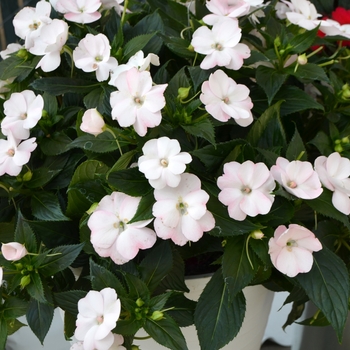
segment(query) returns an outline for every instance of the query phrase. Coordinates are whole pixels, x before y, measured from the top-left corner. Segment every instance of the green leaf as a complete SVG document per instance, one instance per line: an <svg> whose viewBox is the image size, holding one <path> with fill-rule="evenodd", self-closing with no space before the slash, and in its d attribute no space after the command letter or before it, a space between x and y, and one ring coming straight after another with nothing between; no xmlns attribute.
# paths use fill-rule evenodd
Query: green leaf
<svg viewBox="0 0 350 350"><path fill-rule="evenodd" d="M88 80L67 78L58 76L59 77L46 77L40 79L36 79L31 85L34 89L47 92L52 95L57 96L62 95L68 93L82 94L91 92L94 87L97 87L101 84L97 83L94 83Z"/></svg>
<svg viewBox="0 0 350 350"><path fill-rule="evenodd" d="M283 116L293 113L298 112L309 109L315 109L322 110L324 109L322 105L315 101L312 97L302 90L294 86L286 86L275 95L275 100L284 101L281 106L280 112L282 117Z"/></svg>
<svg viewBox="0 0 350 350"><path fill-rule="evenodd" d="M151 250L142 261L140 265L140 268L142 279L146 284L151 292L154 291L161 281L168 273L171 269L173 264L172 253L171 247L167 241L166 241Z"/></svg>
<svg viewBox="0 0 350 350"><path fill-rule="evenodd" d="M42 57L36 56L32 56L27 60L23 60L23 58L18 57L14 55L0 62L0 80L4 80L15 77L20 81L23 81L35 68L41 58Z"/></svg>
<svg viewBox="0 0 350 350"><path fill-rule="evenodd" d="M27 310L28 304L28 302L19 298L11 296L7 298L2 306L2 310L4 318L7 319L14 319L19 317L25 315Z"/></svg>
<svg viewBox="0 0 350 350"><path fill-rule="evenodd" d="M35 235L28 223L27 223L22 215L22 214L19 209L18 211L18 215L14 239L15 237L15 241L19 243L24 244L28 252L32 253L36 253L37 251L37 243Z"/></svg>
<svg viewBox="0 0 350 350"><path fill-rule="evenodd" d="M108 86L103 85L103 86L97 88L93 90L88 94L85 96L83 101L86 108L86 109L95 108L97 109L100 114L105 115L110 115L111 110L111 106L109 100L111 92L115 91L115 88Z"/></svg>
<svg viewBox="0 0 350 350"><path fill-rule="evenodd" d="M44 340L51 325L54 313L54 307L51 305L45 303L41 303L35 300L33 300L29 303L29 307L26 316L29 326L33 332L37 337L42 345Z"/></svg>
<svg viewBox="0 0 350 350"><path fill-rule="evenodd" d="M194 314L195 308L197 303L194 301L186 298L183 293L179 292L173 292L166 304L166 308L171 308L168 313L177 323L181 327L186 327L192 325L194 322Z"/></svg>
<svg viewBox="0 0 350 350"><path fill-rule="evenodd" d="M304 289L311 300L320 309L336 331L339 341L341 341L343 331L348 315L348 306L350 286L348 271L343 261L334 253L324 246L321 251L314 253L314 263L310 272L304 274L300 274L295 277L296 279Z"/></svg>
<svg viewBox="0 0 350 350"><path fill-rule="evenodd" d="M142 34L137 36L133 38L125 44L124 49L124 57L125 61L126 61L137 52L143 49L148 43L156 34L156 32L152 32L154 33L146 34Z"/></svg>
<svg viewBox="0 0 350 350"><path fill-rule="evenodd" d="M132 150L130 151L129 151L120 156L118 160L113 166L110 170L107 175L107 179L109 175L109 174L113 172L121 170L126 169L129 165L134 156L137 152L136 150Z"/></svg>
<svg viewBox="0 0 350 350"><path fill-rule="evenodd" d="M22 327L27 325L23 323L16 319L12 320L7 320L7 327L8 335L12 335L13 334L17 331ZM0 336L1 338L1 333ZM1 340L0 343L1 345Z"/></svg>
<svg viewBox="0 0 350 350"><path fill-rule="evenodd" d="M309 206L315 211L327 217L329 217L339 221L345 225L350 230L350 225L348 216L340 212L333 206L332 201L332 192L325 188L324 187L322 194L318 197L314 199L310 200L305 200L305 203Z"/></svg>
<svg viewBox="0 0 350 350"><path fill-rule="evenodd" d="M247 135L247 139L253 146L257 146L263 148L270 149L276 146L286 145L286 137L284 129L280 119L280 110L282 101L280 101L268 108L255 122Z"/></svg>
<svg viewBox="0 0 350 350"><path fill-rule="evenodd" d="M215 134L214 127L212 123L209 119L204 119L197 122L195 122L191 125L181 125L182 128L188 133L197 137L199 137L203 138L208 141L213 145L215 145L216 144L215 139Z"/></svg>
<svg viewBox="0 0 350 350"><path fill-rule="evenodd" d="M125 289L117 277L110 271L104 267L97 264L90 258L90 274L91 282L93 289L99 291L107 287L115 289L119 297L126 295Z"/></svg>
<svg viewBox="0 0 350 350"><path fill-rule="evenodd" d="M260 65L256 70L256 80L258 84L265 92L268 98L268 102L270 106L270 104L276 94L280 89L287 77L287 74L282 74L273 68L268 67Z"/></svg>
<svg viewBox="0 0 350 350"><path fill-rule="evenodd" d="M314 145L320 152L322 154L326 156L329 156L334 151L332 143L330 136L323 131L319 131L317 134L309 143Z"/></svg>
<svg viewBox="0 0 350 350"><path fill-rule="evenodd" d="M193 85L194 91L198 91L196 90L201 86L204 81L208 80L210 75L213 72L210 70L205 70L201 68L198 66L190 66L187 68L190 74Z"/></svg>
<svg viewBox="0 0 350 350"><path fill-rule="evenodd" d="M43 153L44 154L48 156L56 156L61 154L67 152L72 141L72 139L63 132L59 133L54 133L48 137L42 139L40 143L40 148Z"/></svg>
<svg viewBox="0 0 350 350"><path fill-rule="evenodd" d="M138 168L127 168L129 169L121 170L116 172L110 173L108 179L108 183L117 190L127 194L131 196L140 197L138 196L143 196L149 193L152 189L147 180L141 172L139 172Z"/></svg>
<svg viewBox="0 0 350 350"><path fill-rule="evenodd" d="M7 326L7 322L4 317L0 314L0 348L1 350L5 350L5 348L7 340L8 333Z"/></svg>
<svg viewBox="0 0 350 350"><path fill-rule="evenodd" d="M45 167L41 167L33 170L33 174L31 180L28 182L26 184L28 188L38 188L42 187L52 180L55 176L61 172L61 169L55 170Z"/></svg>
<svg viewBox="0 0 350 350"><path fill-rule="evenodd" d="M45 91L42 96L44 100L44 109L48 114L52 118L56 116L57 114L58 105L56 97L52 95Z"/></svg>
<svg viewBox="0 0 350 350"><path fill-rule="evenodd" d="M289 47L291 47L291 53L294 53L299 54L303 53L312 46L317 36L318 28L319 27L316 28L311 30L303 31L302 33L295 36L289 41Z"/></svg>
<svg viewBox="0 0 350 350"><path fill-rule="evenodd" d="M71 291L67 291L58 293L54 293L54 299L58 306L64 310L72 315L76 316L78 313L78 301L86 296L87 292L86 291L78 290L69 290Z"/></svg>
<svg viewBox="0 0 350 350"><path fill-rule="evenodd" d="M96 136L90 134L86 134L82 136L78 137L73 141L69 144L69 149L78 148L88 151L99 153L105 153L115 151L126 144L126 142L121 140L117 140L110 132L106 131Z"/></svg>
<svg viewBox="0 0 350 350"><path fill-rule="evenodd" d="M135 301L136 300L140 298L145 302L149 302L150 298L150 292L146 284L139 278L131 274L127 273L125 275L125 279L127 283L128 289L129 294L128 292L129 297Z"/></svg>
<svg viewBox="0 0 350 350"><path fill-rule="evenodd" d="M166 315L162 320L156 321L147 318L144 327L145 331L157 342L162 345L173 350L188 350L185 339L178 325L170 316Z"/></svg>
<svg viewBox="0 0 350 350"><path fill-rule="evenodd" d="M25 287L28 293L32 298L41 303L43 303L47 302L45 297L43 284L40 276L39 273L34 271L29 275L31 280L29 284Z"/></svg>
<svg viewBox="0 0 350 350"><path fill-rule="evenodd" d="M200 344L202 350L209 350L218 349L224 346L236 336L242 324L245 313L245 299L243 293L238 293L233 299L229 295L227 286L224 282L220 268L213 276L204 289L199 299L195 312L194 319Z"/></svg>
<svg viewBox="0 0 350 350"><path fill-rule="evenodd" d="M181 57L186 58L192 58L195 56L195 52L193 50L189 50L190 44L190 42L182 38L176 37L170 37L166 35L160 35L163 40L166 46L175 54Z"/></svg>
<svg viewBox="0 0 350 350"><path fill-rule="evenodd" d="M101 174L105 174L108 170L107 166L100 162L96 160L88 160L78 166L75 171L70 183L70 186L74 187L73 186L78 183L83 183L88 182L95 179ZM91 204L81 192L77 189L71 188L73 189L68 188L68 197L67 216L80 216L87 210L88 210Z"/></svg>
<svg viewBox="0 0 350 350"><path fill-rule="evenodd" d="M306 161L307 159L307 155L305 147L303 143L303 141L297 129L298 128L295 128L295 132L290 142L286 152L286 157L289 161L298 160Z"/></svg>
<svg viewBox="0 0 350 350"><path fill-rule="evenodd" d="M325 72L322 68L315 64L311 63L307 63L307 64L298 66L296 72L294 66L288 67L287 72L292 75L303 81L307 80L308 81L312 82L316 80L324 81L329 83L329 79Z"/></svg>
<svg viewBox="0 0 350 350"><path fill-rule="evenodd" d="M227 285L229 294L231 298L235 296L238 293L252 281L256 272L252 267L249 262L247 254L248 252L254 267L257 268L259 264L257 261L255 254L251 251L247 252L245 246L246 238L240 237L235 237L233 238L227 239L227 242L225 246L224 251L222 263L222 271L225 282Z"/></svg>
<svg viewBox="0 0 350 350"><path fill-rule="evenodd" d="M150 192L141 198L141 200L139 204L136 212L134 216L128 223L129 224L140 221L146 220L150 220L154 218L152 212L153 205L155 202L154 196L152 192Z"/></svg>
<svg viewBox="0 0 350 350"><path fill-rule="evenodd" d="M32 211L33 215L38 219L44 221L66 221L71 220L64 215L62 211L57 197L54 193L48 192L38 192L33 195L31 199L31 203Z"/></svg>
<svg viewBox="0 0 350 350"><path fill-rule="evenodd" d="M60 271L61 271L70 266L78 256L84 246L84 242L80 244L54 247L46 257L39 268L41 273L45 276L52 276Z"/></svg>

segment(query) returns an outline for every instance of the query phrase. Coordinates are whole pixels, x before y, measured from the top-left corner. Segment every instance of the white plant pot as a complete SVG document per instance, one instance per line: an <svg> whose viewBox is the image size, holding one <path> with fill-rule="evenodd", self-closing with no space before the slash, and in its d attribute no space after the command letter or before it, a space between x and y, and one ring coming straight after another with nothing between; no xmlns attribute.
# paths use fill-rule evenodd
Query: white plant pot
<svg viewBox="0 0 350 350"><path fill-rule="evenodd" d="M241 329L237 336L227 345L221 349L228 350L258 350L260 349L273 299L274 293L260 285L247 287L243 290L246 300L246 312L244 321ZM186 283L191 292L185 294L188 298L197 301L206 284L209 282L210 277L195 278L187 279ZM200 350L199 343L195 326L191 326L182 329L189 350ZM163 350L167 348L158 344L151 338L146 340L134 340L134 344L139 346L141 350ZM148 335L143 331L139 331L136 336L144 337Z"/></svg>

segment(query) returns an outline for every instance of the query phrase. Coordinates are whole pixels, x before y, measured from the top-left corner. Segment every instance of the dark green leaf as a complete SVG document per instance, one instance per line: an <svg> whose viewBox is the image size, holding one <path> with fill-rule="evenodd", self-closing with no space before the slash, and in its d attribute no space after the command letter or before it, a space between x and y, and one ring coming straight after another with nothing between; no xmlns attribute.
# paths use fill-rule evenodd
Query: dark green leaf
<svg viewBox="0 0 350 350"><path fill-rule="evenodd" d="M242 292L238 294L233 298L230 298L227 285L224 282L220 268L213 276L204 289L199 299L195 312L194 319L198 334L201 349L208 350L218 349L224 346L236 336L242 324L245 313L245 299Z"/></svg>
<svg viewBox="0 0 350 350"><path fill-rule="evenodd" d="M303 81L309 81L311 82L317 80L328 82L329 82L329 80L325 72L322 68L315 64L310 63L306 63L308 64L298 66L296 72L294 66L291 66L287 71L289 74L293 75L299 79Z"/></svg>
<svg viewBox="0 0 350 350"><path fill-rule="evenodd" d="M33 332L38 338L42 344L51 325L54 313L54 307L51 305L45 303L41 303L35 300L33 300L29 303L29 307L26 316L29 326Z"/></svg>
<svg viewBox="0 0 350 350"><path fill-rule="evenodd" d="M329 156L334 151L332 143L330 136L323 131L319 131L315 137L309 143L314 145L320 152L322 154L325 156Z"/></svg>
<svg viewBox="0 0 350 350"><path fill-rule="evenodd" d="M52 95L45 91L43 95L42 96L44 100L44 108L45 110L51 118L55 117L57 114L58 105L56 97Z"/></svg>
<svg viewBox="0 0 350 350"><path fill-rule="evenodd" d="M61 170L55 170L44 167L43 167L38 168L33 170L33 175L30 181L26 183L27 187L32 188L38 188L42 187L52 180L56 175L60 173Z"/></svg>
<svg viewBox="0 0 350 350"><path fill-rule="evenodd" d="M27 325L23 323L16 319L12 320L7 320L7 327L8 335L11 335L18 331L21 327L26 326L28 326ZM1 338L1 334L0 336Z"/></svg>
<svg viewBox="0 0 350 350"><path fill-rule="evenodd" d="M75 79L63 77L45 77L40 79L36 79L32 84L32 87L37 90L44 91L50 94L55 96L62 95L68 93L89 93L95 87L97 87L101 84L97 83L93 83L92 81L80 79Z"/></svg>
<svg viewBox="0 0 350 350"><path fill-rule="evenodd" d="M198 66L189 66L188 68L189 74L190 72L191 79L193 83L193 87L194 91L198 91L196 90L201 86L204 81L208 80L210 75L212 72L212 70L206 70L202 69Z"/></svg>
<svg viewBox="0 0 350 350"><path fill-rule="evenodd" d="M0 316L0 348L1 350L5 350L6 343L8 334L7 326L7 322L3 316L1 314Z"/></svg>
<svg viewBox="0 0 350 350"><path fill-rule="evenodd" d="M154 291L161 281L167 274L171 270L173 262L172 257L172 251L168 242L165 241L155 248L152 249L149 253L142 261L140 265L142 279L148 287L150 291Z"/></svg>
<svg viewBox="0 0 350 350"><path fill-rule="evenodd" d="M124 54L125 60L127 60L137 52L143 49L151 39L155 36L156 32L152 32L154 33L146 34L142 34L137 36L133 38L129 41L126 44L124 48Z"/></svg>
<svg viewBox="0 0 350 350"><path fill-rule="evenodd" d="M157 342L162 345L173 350L188 350L186 342L179 327L175 321L169 316L165 316L164 318L158 321L155 321L148 318L144 326L145 331Z"/></svg>
<svg viewBox="0 0 350 350"><path fill-rule="evenodd" d="M47 221L66 221L71 220L64 215L62 211L57 197L54 193L48 192L38 192L32 196L31 200L32 212L35 217L40 220Z"/></svg>
<svg viewBox="0 0 350 350"><path fill-rule="evenodd" d="M295 278L305 290L308 296L323 313L337 333L339 341L341 341L343 331L348 315L348 306L350 286L348 271L343 261L336 255L324 246L321 251L314 253L314 263L310 273L298 274Z"/></svg>
<svg viewBox="0 0 350 350"><path fill-rule="evenodd" d="M18 214L17 223L15 231L15 235L14 237L16 242L23 244L24 244L28 252L32 253L36 253L37 251L37 244L35 235L28 223L27 223L22 215L22 214L18 209Z"/></svg>
<svg viewBox="0 0 350 350"><path fill-rule="evenodd" d="M153 219L152 211L153 205L155 202L154 196L152 192L150 192L141 198L141 200L139 204L136 212L134 216L128 223L129 224L140 221Z"/></svg>
<svg viewBox="0 0 350 350"><path fill-rule="evenodd" d="M28 304L28 302L23 300L16 297L10 297L5 300L5 301L2 307L2 309L3 315L5 319L14 319L19 317L25 315L27 310Z"/></svg>
<svg viewBox="0 0 350 350"><path fill-rule="evenodd" d="M270 104L276 94L280 89L282 85L285 81L287 77L287 74L282 74L273 68L268 67L260 65L256 70L256 78L257 82L265 92L268 98L268 103Z"/></svg>
<svg viewBox="0 0 350 350"><path fill-rule="evenodd" d="M71 265L77 257L81 251L83 247L84 243L79 244L63 246L59 246L52 249L43 262L40 267L40 272L45 276L52 276L58 272L63 270Z"/></svg>
<svg viewBox="0 0 350 350"><path fill-rule="evenodd" d="M110 170L107 175L107 179L109 175L109 174L115 171L126 169L129 165L134 156L137 152L136 150L132 150L128 152L127 152L120 156L118 160L113 166Z"/></svg>
<svg viewBox="0 0 350 350"><path fill-rule="evenodd" d="M194 136L203 138L210 142L213 145L215 145L215 133L213 124L211 123L209 119L204 119L197 122L195 122L191 125L181 125L184 130L188 133L194 135Z"/></svg>
<svg viewBox="0 0 350 350"><path fill-rule="evenodd" d="M43 138L40 143L40 147L42 151L45 155L52 156L56 156L63 153L67 152L72 141L70 137L68 137L65 133L61 132L62 133L55 133L49 137Z"/></svg>
<svg viewBox="0 0 350 350"><path fill-rule="evenodd" d="M87 292L86 291L76 290L72 290L58 293L54 293L54 299L58 306L67 312L71 314L76 316L78 313L78 301L86 296Z"/></svg>
<svg viewBox="0 0 350 350"><path fill-rule="evenodd" d="M90 258L90 274L91 282L93 289L99 291L107 287L114 288L119 296L124 296L126 293L124 288L119 280L112 272L108 270L104 267L97 264Z"/></svg>
<svg viewBox="0 0 350 350"><path fill-rule="evenodd" d="M192 300L186 298L183 293L177 292L173 292L167 302L166 307L172 308L167 312L177 323L181 327L186 327L192 325L194 321L194 311L196 306L196 302Z"/></svg>
<svg viewBox="0 0 350 350"><path fill-rule="evenodd" d="M307 160L307 156L305 147L298 131L295 127L295 132L291 140L286 152L286 157L289 161L298 160L306 161Z"/></svg>
<svg viewBox="0 0 350 350"><path fill-rule="evenodd" d="M103 115L110 115L111 110L111 106L109 101L110 95L112 91L116 91L114 90L116 89L110 86L102 86L98 88L93 90L88 94L84 97L84 104L86 108L86 109L95 108Z"/></svg>
<svg viewBox="0 0 350 350"><path fill-rule="evenodd" d="M228 239L224 249L224 253L222 263L222 273L231 298L232 298L251 282L256 272L252 267L257 268L259 264L254 253L248 249L247 252L245 244L246 238L240 237L236 237ZM253 267L251 265L248 259L248 254L249 254Z"/></svg>
<svg viewBox="0 0 350 350"><path fill-rule="evenodd" d="M47 302L45 297L43 284L40 276L38 272L33 271L29 276L30 276L30 282L26 287L26 289L28 293L32 298L41 303L43 303Z"/></svg>
<svg viewBox="0 0 350 350"><path fill-rule="evenodd" d="M35 68L41 58L41 57L37 56L33 56L26 60L22 60L24 59L16 56L17 55L12 55L12 56L0 62L0 80L4 80L15 77L20 81L24 80Z"/></svg>
<svg viewBox="0 0 350 350"><path fill-rule="evenodd" d="M316 29L308 30L295 36L290 40L289 45L291 48L291 52L294 53L299 54L303 53L313 45L314 41L315 40L317 36L318 28L314 28Z"/></svg>

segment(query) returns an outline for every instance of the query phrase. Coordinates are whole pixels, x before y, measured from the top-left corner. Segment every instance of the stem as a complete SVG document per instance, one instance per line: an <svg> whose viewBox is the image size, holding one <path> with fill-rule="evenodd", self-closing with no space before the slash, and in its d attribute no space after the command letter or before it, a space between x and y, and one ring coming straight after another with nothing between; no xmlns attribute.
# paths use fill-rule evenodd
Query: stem
<svg viewBox="0 0 350 350"><path fill-rule="evenodd" d="M126 13L128 5L129 0L125 0L124 2L123 11L121 19L121 29L122 29L126 19Z"/></svg>
<svg viewBox="0 0 350 350"><path fill-rule="evenodd" d="M123 153L118 140L117 139L117 138L114 132L112 131L114 130L112 130L107 127L106 126L105 131L106 131L113 135L117 144L120 154L123 155Z"/></svg>
<svg viewBox="0 0 350 350"><path fill-rule="evenodd" d="M247 257L249 262L252 269L254 270L254 267L252 262L250 258L249 251L249 241L251 237L251 235L249 235L246 240L246 244L245 245Z"/></svg>
<svg viewBox="0 0 350 350"><path fill-rule="evenodd" d="M187 100L186 101L180 100L181 103L185 104L192 101L192 100L198 96L201 92L200 90L199 92L197 92L194 96Z"/></svg>
<svg viewBox="0 0 350 350"><path fill-rule="evenodd" d="M140 337L136 337L135 335L134 339L139 340L146 340L151 338L151 336Z"/></svg>
<svg viewBox="0 0 350 350"><path fill-rule="evenodd" d="M192 122L197 122L202 120L206 118L209 114L210 113L205 113L205 114L199 117Z"/></svg>
<svg viewBox="0 0 350 350"><path fill-rule="evenodd" d="M65 52L70 56L71 60L71 78L73 77L74 67L74 63L72 51L67 45L64 45L62 51Z"/></svg>

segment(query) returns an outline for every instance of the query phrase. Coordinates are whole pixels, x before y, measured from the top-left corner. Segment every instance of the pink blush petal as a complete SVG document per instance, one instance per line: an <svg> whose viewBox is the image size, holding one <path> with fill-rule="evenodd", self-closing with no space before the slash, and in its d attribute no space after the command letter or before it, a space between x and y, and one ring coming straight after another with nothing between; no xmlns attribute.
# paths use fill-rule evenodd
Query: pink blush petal
<svg viewBox="0 0 350 350"><path fill-rule="evenodd" d="M350 199L347 194L346 194L343 192L336 190L335 190L332 197L332 203L336 209L343 213L343 214L348 215L350 214Z"/></svg>
<svg viewBox="0 0 350 350"><path fill-rule="evenodd" d="M203 236L203 231L200 225L197 220L192 219L189 215L184 215L183 217L182 215L181 225L181 229L183 234L189 241L196 242Z"/></svg>

